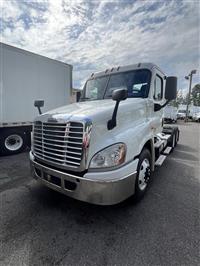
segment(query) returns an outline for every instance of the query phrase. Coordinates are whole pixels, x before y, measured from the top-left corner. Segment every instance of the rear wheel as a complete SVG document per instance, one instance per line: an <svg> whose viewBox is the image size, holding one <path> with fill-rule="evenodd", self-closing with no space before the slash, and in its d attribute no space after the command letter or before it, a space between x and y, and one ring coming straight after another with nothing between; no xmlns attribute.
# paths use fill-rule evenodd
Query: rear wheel
<svg viewBox="0 0 200 266"><path fill-rule="evenodd" d="M20 130L8 129L9 130L5 130L1 133L0 142L0 154L3 155L10 155L19 153L25 149L27 145L27 140L25 132L21 132Z"/></svg>
<svg viewBox="0 0 200 266"><path fill-rule="evenodd" d="M139 160L137 170L137 175L135 183L135 197L136 201L138 201L143 197L147 190L149 185L151 174L151 155L149 151L150 150L145 149L144 148L139 157Z"/></svg>
<svg viewBox="0 0 200 266"><path fill-rule="evenodd" d="M173 150L176 145L177 132L174 128L173 131L172 131L170 139L168 145L169 143L169 146L173 149L170 151L174 151Z"/></svg>
<svg viewBox="0 0 200 266"><path fill-rule="evenodd" d="M179 130L176 131L176 135L175 146L176 146L179 140Z"/></svg>

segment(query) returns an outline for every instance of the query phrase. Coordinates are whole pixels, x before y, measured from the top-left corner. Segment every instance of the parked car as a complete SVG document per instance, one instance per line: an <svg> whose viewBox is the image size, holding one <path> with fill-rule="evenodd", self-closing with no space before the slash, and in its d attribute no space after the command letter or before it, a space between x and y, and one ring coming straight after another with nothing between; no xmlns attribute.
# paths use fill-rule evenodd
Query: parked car
<svg viewBox="0 0 200 266"><path fill-rule="evenodd" d="M196 113L193 115L193 121L198 122L200 122L200 112Z"/></svg>
<svg viewBox="0 0 200 266"><path fill-rule="evenodd" d="M186 117L186 110L178 110L177 116L177 120L178 119L184 120Z"/></svg>
<svg viewBox="0 0 200 266"><path fill-rule="evenodd" d="M194 106L192 103L190 106L189 104L188 117L190 119L194 119L192 118L196 115L195 114L200 112L200 107L198 106Z"/></svg>

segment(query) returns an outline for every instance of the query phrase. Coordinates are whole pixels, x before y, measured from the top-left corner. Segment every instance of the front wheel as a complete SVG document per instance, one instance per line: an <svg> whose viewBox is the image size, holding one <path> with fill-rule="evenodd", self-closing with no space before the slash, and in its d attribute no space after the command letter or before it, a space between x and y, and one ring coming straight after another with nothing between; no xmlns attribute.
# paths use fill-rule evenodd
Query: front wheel
<svg viewBox="0 0 200 266"><path fill-rule="evenodd" d="M137 175L135 183L135 197L136 201L138 201L143 197L147 190L149 185L151 174L151 155L148 149L143 149L139 157L139 160L137 170Z"/></svg>

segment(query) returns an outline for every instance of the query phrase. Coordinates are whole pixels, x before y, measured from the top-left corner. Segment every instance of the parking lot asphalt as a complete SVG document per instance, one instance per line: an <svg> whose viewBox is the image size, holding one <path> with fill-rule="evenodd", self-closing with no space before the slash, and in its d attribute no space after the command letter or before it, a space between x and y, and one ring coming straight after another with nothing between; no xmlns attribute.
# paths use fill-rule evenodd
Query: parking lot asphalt
<svg viewBox="0 0 200 266"><path fill-rule="evenodd" d="M199 254L200 213L199 208L200 199L199 195L200 163L200 144L199 140L200 132L200 124L195 123L179 124L181 132L179 144L166 160L163 165L154 172L152 185L142 202L136 204L129 201L123 204L107 207L97 206L76 201L42 186L32 179L29 172L28 152L8 157L0 157L0 245L0 265L38 265L65 265L69 266L80 265L118 265L122 266L129 265L189 265L200 265Z"/></svg>

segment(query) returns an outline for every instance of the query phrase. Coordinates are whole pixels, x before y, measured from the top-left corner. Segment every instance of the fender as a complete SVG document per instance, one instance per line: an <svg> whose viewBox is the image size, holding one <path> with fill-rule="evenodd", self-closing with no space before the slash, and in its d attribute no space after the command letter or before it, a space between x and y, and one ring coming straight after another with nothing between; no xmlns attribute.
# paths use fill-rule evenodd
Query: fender
<svg viewBox="0 0 200 266"><path fill-rule="evenodd" d="M134 159L135 159L139 158L140 154L144 148L146 148L150 151L151 155L151 160L152 158L151 165L151 170L154 171L155 167L155 153L154 144L154 140L155 139L151 138L147 141L145 141L147 142L143 144L142 149L141 149L139 154L134 157Z"/></svg>

